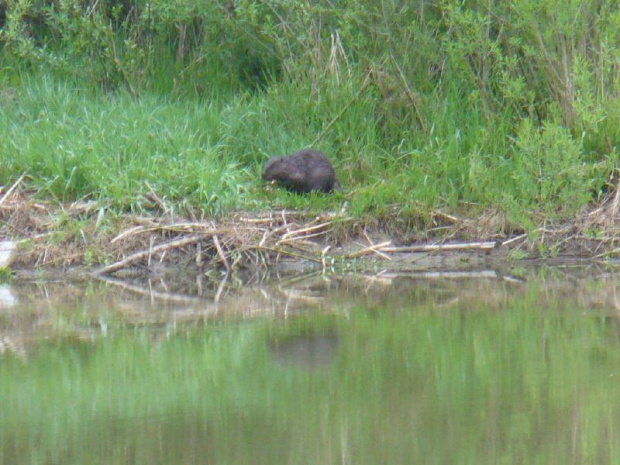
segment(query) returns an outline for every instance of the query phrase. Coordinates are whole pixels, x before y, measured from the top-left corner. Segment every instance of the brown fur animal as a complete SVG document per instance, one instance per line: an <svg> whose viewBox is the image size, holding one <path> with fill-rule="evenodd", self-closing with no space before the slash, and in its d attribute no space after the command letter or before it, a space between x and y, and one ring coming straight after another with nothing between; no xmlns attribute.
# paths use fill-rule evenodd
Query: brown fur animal
<svg viewBox="0 0 620 465"><path fill-rule="evenodd" d="M324 154L315 150L307 149L295 153L285 157L273 157L269 159L264 168L262 174L262 178L267 181L274 181L292 192L301 193L305 193L313 191L328 193L340 187L333 168L330 162Z"/></svg>

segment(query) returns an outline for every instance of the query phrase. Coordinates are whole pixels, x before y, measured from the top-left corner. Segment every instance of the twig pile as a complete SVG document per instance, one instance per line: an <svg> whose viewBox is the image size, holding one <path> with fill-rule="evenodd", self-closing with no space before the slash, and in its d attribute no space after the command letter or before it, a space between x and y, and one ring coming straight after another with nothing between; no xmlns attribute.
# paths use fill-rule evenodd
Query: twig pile
<svg viewBox="0 0 620 465"><path fill-rule="evenodd" d="M121 270L139 267L151 269L162 264L183 267L221 266L228 272L237 268L266 266L285 259L310 262L326 267L338 260L353 260L367 256L388 261L397 256L408 259L406 254L423 254L461 251L479 253L520 249L528 256L542 255L543 248L555 247L554 253L577 256L601 257L620 253L620 183L600 204L592 206L571 222L549 226L543 218L540 222L542 226L527 232L506 229L503 217L495 211L473 218L461 218L437 210L421 212L421 218L428 218L418 234L405 239L401 247L392 243L393 232L384 231L380 222L371 227L364 220L349 218L344 211L313 216L303 212L286 210L258 213L239 213L216 220L192 220L176 218L163 207L147 217L132 215L108 215L108 207L92 201L79 201L68 204L48 201L37 201L23 186L24 174L16 182L7 189L0 186L0 240L7 239L15 243L19 250L11 266L27 268L45 267L50 268L109 263L96 271L101 275L112 274ZM411 230L395 222L397 234ZM435 237L440 242L429 244ZM343 235L349 239L343 244Z"/></svg>
<svg viewBox="0 0 620 465"><path fill-rule="evenodd" d="M330 233L336 215L323 215L309 222L303 221L303 214L296 212L283 211L258 217L234 217L217 223L211 222L180 222L165 224L157 224L154 220L150 220L148 225L143 224L132 227L113 238L110 243L123 249L122 244L135 243L138 237L149 237L148 245L97 271L102 274L108 274L136 264L152 265L154 261L161 262L172 254L182 254L193 259L198 267L208 261L217 261L228 271L239 266L250 264L260 266L285 257L308 260L319 263L326 251L317 239Z"/></svg>

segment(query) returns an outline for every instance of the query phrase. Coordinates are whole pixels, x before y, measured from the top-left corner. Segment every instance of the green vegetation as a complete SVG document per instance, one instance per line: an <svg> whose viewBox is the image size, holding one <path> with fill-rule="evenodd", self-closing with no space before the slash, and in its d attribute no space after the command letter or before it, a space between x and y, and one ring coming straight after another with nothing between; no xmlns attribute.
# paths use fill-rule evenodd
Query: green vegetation
<svg viewBox="0 0 620 465"><path fill-rule="evenodd" d="M223 215L233 209L265 209L277 204L300 208L339 209L346 195L352 215L420 217L432 207L451 211L494 210L506 216L508 228L529 228L545 221L570 218L605 192L618 160L620 89L616 66L620 59L620 6L615 0L502 2L441 0L352 1L240 0L113 1L44 0L0 0L0 178L6 185L26 171L30 184L43 195L65 200L92 198L111 204L116 211L147 209L154 194L171 210ZM334 162L344 188L342 196L308 198L263 190L259 177L261 164L271 155L291 152L309 145L326 152Z"/></svg>
<svg viewBox="0 0 620 465"><path fill-rule="evenodd" d="M8 283L12 282L14 276L12 270L8 268L4 267L0 267L0 284Z"/></svg>
<svg viewBox="0 0 620 465"><path fill-rule="evenodd" d="M7 463L225 463L341 463L344 455L353 463L616 463L620 452L619 436L612 433L619 417L617 371L620 358L618 320L587 315L571 294L553 298L535 284L489 306L476 300L451 309L440 303L424 302L418 284L407 289L419 298L408 299L406 307L367 308L362 304L339 316L290 317L284 321L266 320L234 324L216 323L201 329L176 325L175 334L163 337L165 329L110 322L108 336L87 341L49 339L24 355L0 356L0 462ZM306 365L283 365L271 350L273 340L304 334L322 334L327 330L340 335L331 363L310 371ZM84 305L68 310L53 310L59 321L84 320ZM91 309L93 327L106 322L106 316Z"/></svg>

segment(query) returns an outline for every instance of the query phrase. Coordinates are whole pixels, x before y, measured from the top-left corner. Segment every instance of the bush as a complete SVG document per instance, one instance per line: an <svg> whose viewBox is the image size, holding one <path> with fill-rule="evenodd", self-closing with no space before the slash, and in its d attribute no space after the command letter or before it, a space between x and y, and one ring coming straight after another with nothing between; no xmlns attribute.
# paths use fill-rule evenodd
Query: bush
<svg viewBox="0 0 620 465"><path fill-rule="evenodd" d="M600 193L617 160L620 133L616 110L620 105L616 63L620 62L620 4L613 0L593 0L574 2L524 0L520 2L373 0L299 2L295 0L142 0L0 0L0 67L0 86L13 85L20 73L52 75L83 89L92 86L105 93L122 91L137 99L157 93L165 99L196 99L221 110L203 150L223 149L245 173L256 171L268 154L289 152L310 144L330 152L348 187L397 184L408 190L387 188L381 202L459 205L462 201L536 208L564 217ZM67 154L59 156L70 172L75 164Z"/></svg>

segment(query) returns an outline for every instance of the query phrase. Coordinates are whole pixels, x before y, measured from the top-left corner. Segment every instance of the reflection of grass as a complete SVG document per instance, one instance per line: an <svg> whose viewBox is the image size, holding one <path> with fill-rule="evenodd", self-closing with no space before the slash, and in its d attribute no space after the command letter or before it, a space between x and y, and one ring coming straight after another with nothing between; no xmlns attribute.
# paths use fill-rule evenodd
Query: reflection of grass
<svg viewBox="0 0 620 465"><path fill-rule="evenodd" d="M12 282L14 275L13 271L9 268L5 267L0 267L0 283L8 283Z"/></svg>
<svg viewBox="0 0 620 465"><path fill-rule="evenodd" d="M402 456L415 463L555 463L615 461L618 440L603 433L613 428L620 413L614 401L620 393L612 375L620 358L617 322L584 317L558 301L556 310L538 311L536 291L499 313L480 307L438 311L427 309L366 312L363 307L349 313L349 317L296 318L283 322L212 326L160 340L152 339L148 329L127 331L94 343L49 343L25 360L0 358L0 426L0 461L13 464L16 449L29 456L66 453L64 463L120 463L127 450L133 451L132 463L191 463L191 456L224 463L335 463L346 452L354 463L402 463ZM275 366L266 348L273 335L283 339L288 334L322 333L330 327L341 335L334 359L327 371L312 372Z"/></svg>

